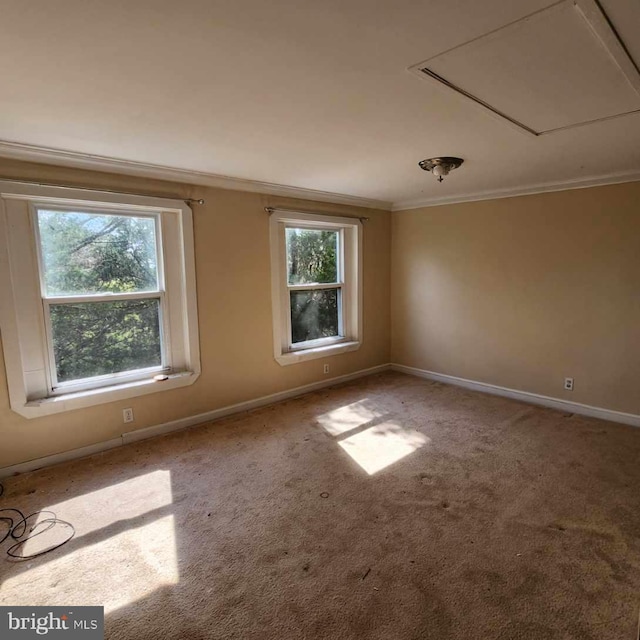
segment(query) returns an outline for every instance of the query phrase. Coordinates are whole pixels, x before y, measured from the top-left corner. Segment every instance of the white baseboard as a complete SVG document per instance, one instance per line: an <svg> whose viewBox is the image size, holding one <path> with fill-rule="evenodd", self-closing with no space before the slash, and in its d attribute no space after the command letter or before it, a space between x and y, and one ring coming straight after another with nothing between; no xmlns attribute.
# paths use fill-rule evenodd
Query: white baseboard
<svg viewBox="0 0 640 640"><path fill-rule="evenodd" d="M126 444L154 437L220 419L229 415L246 411L292 398L314 391L378 373L390 369L391 365L385 364L301 386L280 392L169 422L125 433L116 438L75 449L5 467L0 468L0 478L28 472L74 459L85 457Z"/></svg>
<svg viewBox="0 0 640 640"><path fill-rule="evenodd" d="M563 411L602 419L634 426L640 427L640 415L621 412L583 404L533 393L508 388L416 368L398 364L390 364L391 370L408 374L431 380L454 385L477 391L505 397L529 403L543 406Z"/></svg>
<svg viewBox="0 0 640 640"><path fill-rule="evenodd" d="M79 458L87 457L122 445L122 437L116 438L75 449L31 460L2 468L0 468L0 479L7 477L24 473Z"/></svg>
<svg viewBox="0 0 640 640"><path fill-rule="evenodd" d="M391 370L473 390L514 399L563 411L640 427L640 415L626 413L494 385L398 364L384 364L344 375L316 382L177 420L125 433L119 437L87 446L5 467L0 469L0 478L24 473L79 458L85 457L123 445L214 421L230 415L276 403L314 391L385 371Z"/></svg>
<svg viewBox="0 0 640 640"><path fill-rule="evenodd" d="M134 442L186 428L220 419L226 416L272 404L317 390L384 371L389 369L391 365L385 364L352 373L313 383L239 403L182 419L161 424L123 434L122 438L124 443Z"/></svg>

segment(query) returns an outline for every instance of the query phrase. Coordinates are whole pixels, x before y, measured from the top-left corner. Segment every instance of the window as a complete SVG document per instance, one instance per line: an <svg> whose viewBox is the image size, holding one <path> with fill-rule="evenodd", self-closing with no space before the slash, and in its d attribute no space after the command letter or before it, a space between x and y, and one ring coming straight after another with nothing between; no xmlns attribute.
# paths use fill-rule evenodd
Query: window
<svg viewBox="0 0 640 640"><path fill-rule="evenodd" d="M361 253L360 249L361 223L358 219L299 213L274 210L271 214L272 286L274 328L274 354L277 361L283 365L357 349L360 345L361 333Z"/></svg>
<svg viewBox="0 0 640 640"><path fill-rule="evenodd" d="M2 194L0 218L0 264L9 266L0 277L0 292L9 304L3 304L0 317L12 408L27 418L194 383L200 371L198 346L191 210L183 202L5 183L0 183Z"/></svg>

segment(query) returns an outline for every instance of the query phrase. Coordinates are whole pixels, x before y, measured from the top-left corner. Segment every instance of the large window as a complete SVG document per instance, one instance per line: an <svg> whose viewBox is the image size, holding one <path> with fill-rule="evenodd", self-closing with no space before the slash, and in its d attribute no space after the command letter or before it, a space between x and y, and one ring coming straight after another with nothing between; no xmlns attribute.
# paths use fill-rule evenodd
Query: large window
<svg viewBox="0 0 640 640"><path fill-rule="evenodd" d="M356 219L276 211L271 214L271 231L275 357L282 364L289 364L303 360L330 355L358 348L360 343L360 299L361 295L360 268L360 246L361 223Z"/></svg>
<svg viewBox="0 0 640 640"><path fill-rule="evenodd" d="M147 371L156 373L170 368L161 324L163 315L162 257L159 242L159 218L154 215L144 216L82 211L70 211L36 207L35 211L42 301L48 342L51 348L50 371L52 393L79 385L101 385L115 377L138 375Z"/></svg>
<svg viewBox="0 0 640 640"><path fill-rule="evenodd" d="M193 383L199 372L192 234L190 209L180 202L92 193L64 192L58 189L1 183L3 209L0 224L0 256L9 266L0 281L3 296L2 331L12 408L28 417Z"/></svg>

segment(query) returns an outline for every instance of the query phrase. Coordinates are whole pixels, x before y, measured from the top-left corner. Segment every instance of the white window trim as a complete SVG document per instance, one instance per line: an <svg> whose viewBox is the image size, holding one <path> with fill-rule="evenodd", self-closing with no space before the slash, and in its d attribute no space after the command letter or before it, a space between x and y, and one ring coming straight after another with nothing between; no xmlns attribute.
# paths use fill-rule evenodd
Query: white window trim
<svg viewBox="0 0 640 640"><path fill-rule="evenodd" d="M0 181L0 325L11 408L24 417L32 418L124 399L193 384L200 375L200 361L198 332L192 211L183 201ZM159 239L162 245L165 285L162 295L166 297L168 313L162 322L170 326L172 367L165 380L153 380L160 371L138 372L131 378L125 374L114 375L112 385L90 388L91 384L52 393L47 377L49 352L40 287L37 250L33 227L33 210L35 206L49 206L61 208L100 208L115 213L122 212L150 214L162 219L162 233Z"/></svg>
<svg viewBox="0 0 640 640"><path fill-rule="evenodd" d="M286 365L335 355L360 349L362 338L362 224L360 219L298 212L274 209L270 216L270 234L274 357L279 364ZM290 344L290 313L289 290L287 283L287 265L285 232L286 226L335 229L341 231L341 251L343 251L342 296L343 317L342 336L311 341L305 344L294 346Z"/></svg>

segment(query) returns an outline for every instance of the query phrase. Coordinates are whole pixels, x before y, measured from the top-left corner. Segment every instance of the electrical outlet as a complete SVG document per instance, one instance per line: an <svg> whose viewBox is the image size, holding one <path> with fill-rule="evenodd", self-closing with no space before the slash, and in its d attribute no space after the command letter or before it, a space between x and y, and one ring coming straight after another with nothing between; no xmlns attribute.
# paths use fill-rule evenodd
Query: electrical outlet
<svg viewBox="0 0 640 640"><path fill-rule="evenodd" d="M134 412L132 408L127 408L123 410L123 422L126 423L130 423L134 421Z"/></svg>
<svg viewBox="0 0 640 640"><path fill-rule="evenodd" d="M574 383L574 379L568 377L564 379L564 389L566 390L573 391Z"/></svg>
<svg viewBox="0 0 640 640"><path fill-rule="evenodd" d="M323 372L324 374L328 374L330 369L329 366L329 364L324 364L323 368Z"/></svg>

